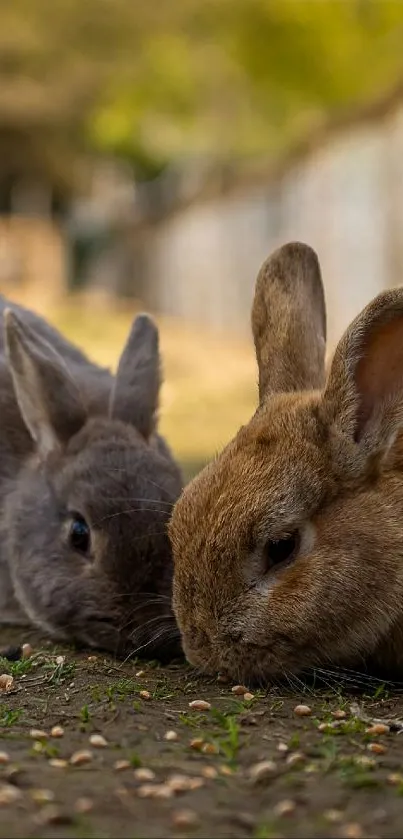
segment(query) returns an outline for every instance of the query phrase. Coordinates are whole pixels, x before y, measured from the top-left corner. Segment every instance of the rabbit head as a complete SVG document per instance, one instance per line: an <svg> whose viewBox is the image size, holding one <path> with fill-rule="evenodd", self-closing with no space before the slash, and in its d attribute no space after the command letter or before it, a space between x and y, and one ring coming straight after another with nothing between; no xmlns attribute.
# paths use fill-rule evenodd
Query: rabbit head
<svg viewBox="0 0 403 839"><path fill-rule="evenodd" d="M188 485L175 506L169 529L174 555L174 607L188 661L208 672L221 671L238 680L273 681L308 669L358 665L371 658L403 666L403 615L403 488L398 433L403 421L403 289L387 291L371 302L349 327L337 347L326 379L324 362L326 325L323 289L317 256L308 246L295 243L280 248L263 266L257 281L252 314L252 322L259 372L259 407L248 425L242 428L221 454Z"/></svg>
<svg viewBox="0 0 403 839"><path fill-rule="evenodd" d="M172 560L166 525L173 505L181 490L181 477L166 445L156 432L156 413L160 382L160 364L157 328L147 316L141 314L135 321L119 363L110 398L105 394L105 416L89 416L86 401L86 390L53 347L10 310L5 315L7 356L19 410L32 441L31 452L18 474L11 478L1 527L16 596L32 621L55 637L126 654L143 652L152 655L177 650L177 632L171 610Z"/></svg>

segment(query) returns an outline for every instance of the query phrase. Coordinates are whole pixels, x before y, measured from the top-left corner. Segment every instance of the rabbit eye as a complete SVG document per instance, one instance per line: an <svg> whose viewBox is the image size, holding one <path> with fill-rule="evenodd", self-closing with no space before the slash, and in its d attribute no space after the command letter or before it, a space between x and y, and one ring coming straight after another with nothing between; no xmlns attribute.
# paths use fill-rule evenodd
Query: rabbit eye
<svg viewBox="0 0 403 839"><path fill-rule="evenodd" d="M89 526L83 517L78 514L74 514L70 525L69 536L69 541L72 548L80 553L87 554L90 548L90 530Z"/></svg>
<svg viewBox="0 0 403 839"><path fill-rule="evenodd" d="M264 549L265 569L266 572L278 565L284 562L292 560L297 553L300 541L298 531L285 538L277 540L269 540L266 544Z"/></svg>

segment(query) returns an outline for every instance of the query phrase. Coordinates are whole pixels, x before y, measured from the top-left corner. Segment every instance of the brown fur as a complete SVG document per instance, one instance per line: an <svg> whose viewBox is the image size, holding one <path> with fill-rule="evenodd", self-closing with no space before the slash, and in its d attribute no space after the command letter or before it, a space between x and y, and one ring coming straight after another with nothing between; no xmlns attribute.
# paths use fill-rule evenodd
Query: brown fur
<svg viewBox="0 0 403 839"><path fill-rule="evenodd" d="M403 672L403 494L401 438L397 436L403 423L403 288L379 294L354 321L340 341L326 377L324 366L325 317L322 285L316 255L304 244L289 244L277 251L264 265L257 280L252 320L259 370L259 408L249 423L184 491L174 510L169 529L174 553L174 608L189 661L209 672L220 670L237 679L271 679L308 669L342 665L362 668L368 664ZM266 558L267 544L291 535L298 532L298 551L291 559L268 569Z"/></svg>

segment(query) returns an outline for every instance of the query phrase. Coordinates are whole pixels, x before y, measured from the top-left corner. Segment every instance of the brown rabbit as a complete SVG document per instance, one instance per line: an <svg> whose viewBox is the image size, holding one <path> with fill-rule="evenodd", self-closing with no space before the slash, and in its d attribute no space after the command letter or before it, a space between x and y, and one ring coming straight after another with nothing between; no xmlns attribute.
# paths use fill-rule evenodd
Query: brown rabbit
<svg viewBox="0 0 403 839"><path fill-rule="evenodd" d="M333 667L373 668L394 676L403 673L403 449L399 432L403 424L403 288L387 291L376 297L352 323L338 345L326 378L325 373L325 303L317 255L306 245L295 243L280 248L263 266L256 285L252 322L259 372L259 407L252 419L184 491L175 508L169 529L174 553L174 607L188 661L208 672L220 671L237 680L272 681L298 672Z"/></svg>
<svg viewBox="0 0 403 839"><path fill-rule="evenodd" d="M29 620L54 637L125 654L141 652L162 657L178 651L178 635L171 609L172 559L166 524L182 486L180 473L163 439L156 433L156 415L160 382L160 360L157 328L145 314L135 320L115 376L93 364L41 318L0 298L0 411L0 623L23 623Z"/></svg>

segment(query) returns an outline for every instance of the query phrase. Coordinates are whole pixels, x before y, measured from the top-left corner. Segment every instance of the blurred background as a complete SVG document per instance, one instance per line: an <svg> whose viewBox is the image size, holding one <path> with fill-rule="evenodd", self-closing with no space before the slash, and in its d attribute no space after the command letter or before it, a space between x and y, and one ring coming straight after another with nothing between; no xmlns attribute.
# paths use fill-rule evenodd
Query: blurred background
<svg viewBox="0 0 403 839"><path fill-rule="evenodd" d="M136 309L154 312L160 326L165 375L160 424L189 477L209 459L254 412L256 397L256 373L250 331L250 307L257 270L271 250L290 239L305 240L319 251L328 301L330 350L352 317L381 289L403 283L403 3L381 0L189 0L0 0L0 291L44 314L99 362L115 365Z"/></svg>

